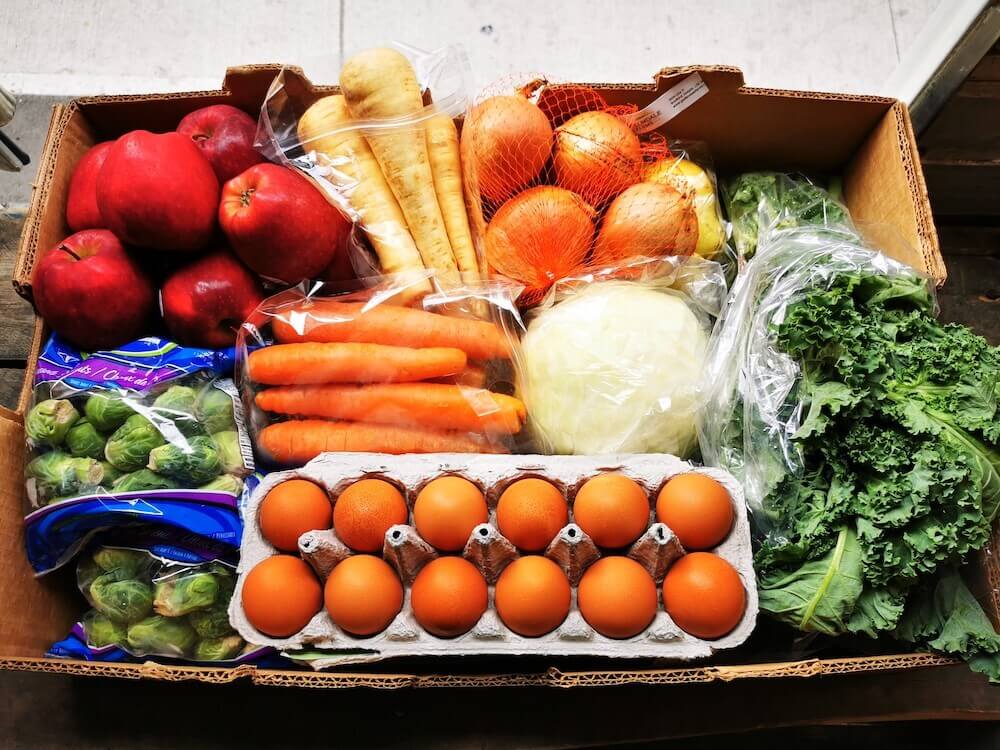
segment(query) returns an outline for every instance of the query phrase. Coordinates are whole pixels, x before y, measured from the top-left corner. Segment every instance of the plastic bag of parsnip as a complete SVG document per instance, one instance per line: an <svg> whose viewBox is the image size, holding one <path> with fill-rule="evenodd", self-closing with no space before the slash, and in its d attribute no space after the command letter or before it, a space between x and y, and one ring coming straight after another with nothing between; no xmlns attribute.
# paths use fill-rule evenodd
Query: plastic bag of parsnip
<svg viewBox="0 0 1000 750"><path fill-rule="evenodd" d="M511 389L510 340L516 340L521 324L514 302L521 289L506 282L475 282L422 296L414 306L412 288L427 283L430 273L383 279L363 291L336 295L319 284L291 289L268 298L242 328L237 340L237 377L258 452L263 461L282 466L301 465L323 452L427 453L432 452L508 453L527 418L522 401L504 393ZM491 320L481 319L482 307L488 307Z"/></svg>
<svg viewBox="0 0 1000 750"><path fill-rule="evenodd" d="M375 48L354 55L343 64L339 82L342 93L327 95L305 90L282 74L272 86L262 110L259 143L268 153L310 177L356 225L352 263L359 277L372 277L376 274L412 274L411 294L431 292L430 278L440 290L480 279L482 274L466 213L457 131L453 118L465 112L468 63L460 48L448 47L430 54L407 48Z"/></svg>

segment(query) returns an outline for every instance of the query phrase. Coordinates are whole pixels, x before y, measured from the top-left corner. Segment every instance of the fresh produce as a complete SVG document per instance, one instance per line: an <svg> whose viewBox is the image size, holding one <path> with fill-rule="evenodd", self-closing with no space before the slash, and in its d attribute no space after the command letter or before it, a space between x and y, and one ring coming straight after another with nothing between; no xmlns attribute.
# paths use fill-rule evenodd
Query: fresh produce
<svg viewBox="0 0 1000 750"><path fill-rule="evenodd" d="M707 335L702 323L681 297L639 282L605 281L595 282L535 316L522 339L522 365L518 373L518 389L530 416L529 423L543 450L559 453L594 454L622 452L663 452L687 457L695 446L695 420L702 384Z"/></svg>
<svg viewBox="0 0 1000 750"><path fill-rule="evenodd" d="M196 489L207 491L224 492L235 495L240 495L244 487L244 482L241 477L230 474L222 474L210 481L201 485Z"/></svg>
<svg viewBox="0 0 1000 750"><path fill-rule="evenodd" d="M414 524L420 536L431 545L442 551L459 551L465 546L474 528L488 520L488 508L482 492L477 486L465 478L457 476L442 476L427 483L417 495L413 508Z"/></svg>
<svg viewBox="0 0 1000 750"><path fill-rule="evenodd" d="M338 564L331 572L326 582L324 591L325 607L332 621L347 632L357 636L370 636L383 631L392 621L401 609L403 601L403 587L398 577L388 563L375 556L362 554L349 557Z"/></svg>
<svg viewBox="0 0 1000 750"><path fill-rule="evenodd" d="M720 341L728 343L712 356L713 379L719 366L753 374L764 360L769 372L788 372L766 392L746 393L724 377L712 397L719 410L707 416L702 451L734 468L750 489L761 546L756 557L761 610L801 630L837 635L844 633L890 634L928 646L922 629L904 626L918 610L941 622L949 621L952 596L925 602L920 596L934 596L935 577L987 542L1000 501L1000 416L997 385L1000 351L964 327L936 322L929 284L906 268L848 241L842 232L829 241L809 227L779 231L751 262L727 309ZM1000 636L961 631L976 618L962 612L947 638L933 638L934 646L969 659L971 665L1000 680L995 654L1000 652ZM783 416L761 442L763 414ZM764 332L746 341L748 331Z"/></svg>
<svg viewBox="0 0 1000 750"><path fill-rule="evenodd" d="M851 226L847 210L839 200L840 184L834 181L829 192L803 176L771 172L753 172L740 175L723 184L723 198L732 226L733 241L741 257L750 258L756 252L760 231L767 228L784 229L796 226Z"/></svg>
<svg viewBox="0 0 1000 750"><path fill-rule="evenodd" d="M199 485L219 475L223 467L214 440L207 436L195 436L187 440L185 445L178 443L167 443L153 448L149 451L147 468L181 483Z"/></svg>
<svg viewBox="0 0 1000 750"><path fill-rule="evenodd" d="M481 440L464 432L361 423L342 423L319 420L294 420L268 425L259 432L257 447L278 463L296 465L305 463L323 452L376 452L396 454L409 453L459 452L465 453L498 452L502 450L498 445Z"/></svg>
<svg viewBox="0 0 1000 750"><path fill-rule="evenodd" d="M426 268L435 270L437 279L447 283L457 281L458 269L436 193L424 126L419 122L396 128L376 128L365 132L365 137L399 205ZM343 64L340 75L340 86L352 117L357 120L383 120L417 115L423 108L422 94L413 67L401 53L392 49L376 48L357 53Z"/></svg>
<svg viewBox="0 0 1000 750"><path fill-rule="evenodd" d="M281 483L269 491L259 506L257 522L265 539L281 551L298 552L298 539L304 533L311 530L332 528L332 507L325 490L310 481L298 479L291 479Z"/></svg>
<svg viewBox="0 0 1000 750"><path fill-rule="evenodd" d="M99 432L110 433L122 426L127 419L136 413L132 405L120 392L112 390L96 392L89 396L84 405L84 416Z"/></svg>
<svg viewBox="0 0 1000 750"><path fill-rule="evenodd" d="M702 474L691 472L677 475L669 480L659 492L655 507L657 521L664 523L672 530L685 549L692 550L709 549L719 544L729 533L734 521L734 512L732 500L724 487L717 481Z"/></svg>
<svg viewBox="0 0 1000 750"><path fill-rule="evenodd" d="M141 129L122 135L110 149L97 179L97 203L105 225L124 243L161 251L188 252L200 249L212 239L219 202L219 182L209 163L189 138L178 133L154 134ZM116 292L119 296L128 290L123 283Z"/></svg>
<svg viewBox="0 0 1000 750"><path fill-rule="evenodd" d="M577 601L582 617L599 633L610 638L631 638L647 628L656 614L657 602L656 584L643 566L630 558L618 556L602 557L588 567L578 585Z"/></svg>
<svg viewBox="0 0 1000 750"><path fill-rule="evenodd" d="M382 550L385 534L392 525L407 523L409 513L404 497L394 485L379 479L362 479L347 487L336 499L333 510L333 527L339 539L352 549L361 552L376 552Z"/></svg>
<svg viewBox="0 0 1000 750"><path fill-rule="evenodd" d="M717 556L706 552L692 552L683 556L672 565L664 578L662 590L665 610L682 630L700 638L711 639L720 638L733 630L742 618L746 604L746 594L737 572L728 562Z"/></svg>
<svg viewBox="0 0 1000 750"><path fill-rule="evenodd" d="M155 297L152 284L115 235L105 229L88 229L69 236L41 258L34 272L32 287L34 301L38 312L52 329L67 340L85 349L106 349L134 339L144 331L154 309Z"/></svg>
<svg viewBox="0 0 1000 750"><path fill-rule="evenodd" d="M553 165L557 185L578 194L588 203L596 207L604 205L613 197L639 181L642 158L641 144L638 137L623 120L607 112L595 111L578 114L556 128L553 156Z"/></svg>
<svg viewBox="0 0 1000 750"><path fill-rule="evenodd" d="M156 490L175 489L179 486L176 481L146 468L135 471L118 476L110 485L110 490L117 493Z"/></svg>
<svg viewBox="0 0 1000 750"><path fill-rule="evenodd" d="M609 266L636 255L654 257L669 255L687 256L695 252L698 242L698 223L691 196L667 185L649 182L643 182L628 187L615 198L607 209L594 245L593 264L599 266Z"/></svg>
<svg viewBox="0 0 1000 750"><path fill-rule="evenodd" d="M469 113L462 131L462 152L469 155L481 194L488 201L498 205L528 186L537 178L548 161L552 151L554 134L551 125L541 110L521 95L491 97L473 107Z"/></svg>
<svg viewBox="0 0 1000 750"><path fill-rule="evenodd" d="M725 233L714 179L706 170L688 158L678 158L672 154L648 163L643 169L643 181L668 185L683 194L690 195L697 220L697 243L693 251L704 258L711 259L715 257L722 247L725 240Z"/></svg>
<svg viewBox="0 0 1000 750"><path fill-rule="evenodd" d="M81 493L99 486L104 480L104 471L102 465L91 458L79 457L74 458L58 450L54 450L39 456L28 463L26 471L29 481L29 493L39 499L48 501Z"/></svg>
<svg viewBox="0 0 1000 750"><path fill-rule="evenodd" d="M37 444L56 447L62 444L72 427L80 419L80 414L70 401L65 399L48 399L38 403L30 409L25 418L25 431L28 439Z"/></svg>
<svg viewBox="0 0 1000 750"><path fill-rule="evenodd" d="M455 637L469 631L479 620L487 608L488 594L486 581L476 567L461 557L447 556L431 560L418 573L412 585L410 602L414 617L419 625L433 635L443 638Z"/></svg>
<svg viewBox="0 0 1000 750"><path fill-rule="evenodd" d="M561 568L548 558L536 555L528 555L511 562L502 572L496 584L495 603L498 616L514 632L527 637L539 637L557 628L565 619L569 611L571 600L570 584Z"/></svg>
<svg viewBox="0 0 1000 750"><path fill-rule="evenodd" d="M69 185L66 208L66 222L72 232L78 232L85 229L105 228L105 225L98 206L96 192L99 173L113 144L113 140L97 144L89 149L81 158L74 169Z"/></svg>
<svg viewBox="0 0 1000 750"><path fill-rule="evenodd" d="M525 478L513 482L501 493L496 510L496 521L499 531L516 546L524 551L535 552L544 550L558 533L569 521L567 503L561 492L549 482L536 478Z"/></svg>
<svg viewBox="0 0 1000 750"><path fill-rule="evenodd" d="M378 258L383 274L396 274L424 271L424 264L395 195L390 188L372 151L359 130L350 128L352 118L343 95L333 95L319 99L309 107L299 120L298 135L304 149L316 153L319 160L335 167L345 178L347 185L338 185L359 217ZM414 293L430 292L430 284L422 283L414 286Z"/></svg>
<svg viewBox="0 0 1000 750"><path fill-rule="evenodd" d="M427 348L419 349L363 343L294 343L274 345L252 351L247 358L247 372L250 378L258 383L272 385L296 385L355 382L373 383L382 382L409 382L458 374L463 370L467 362L465 353L458 349L448 348Z"/></svg>
<svg viewBox="0 0 1000 750"><path fill-rule="evenodd" d="M501 206L486 229L485 255L490 266L500 273L525 284L527 297L534 299L541 295L557 280L570 275L582 267L590 248L594 233L595 211L576 194L559 187L539 186L524 191Z"/></svg>
<svg viewBox="0 0 1000 750"><path fill-rule="evenodd" d="M273 335L279 343L317 342L322 343L356 342L418 348L456 348L464 351L470 360L509 359L511 346L502 331L493 323L481 320L448 316L428 311L389 304L369 305L365 303L317 298L283 308L272 320Z"/></svg>
<svg viewBox="0 0 1000 750"><path fill-rule="evenodd" d="M151 450L166 443L165 439L159 431L146 417L139 414L132 414L109 438L105 447L105 457L114 467L124 472L133 472L147 465Z"/></svg>
<svg viewBox="0 0 1000 750"><path fill-rule="evenodd" d="M247 618L253 627L266 635L277 638L287 637L304 628L323 607L323 594L321 586L308 564L293 555L275 555L258 564L246 575L242 590L242 607Z"/></svg>
<svg viewBox="0 0 1000 750"><path fill-rule="evenodd" d="M235 474L240 475L249 473L244 460L239 434L236 430L228 430L211 435L211 439L218 455L221 471L227 474Z"/></svg>
<svg viewBox="0 0 1000 750"><path fill-rule="evenodd" d="M70 428L65 437L65 445L72 456L90 458L100 460L104 459L104 449L106 440L87 419L79 419Z"/></svg>
<svg viewBox="0 0 1000 750"><path fill-rule="evenodd" d="M584 112L607 110L607 101L599 92L590 86L564 83L551 83L543 79L535 79L521 90L532 93L538 89L537 105L554 127L558 127L573 117Z"/></svg>
<svg viewBox="0 0 1000 750"><path fill-rule="evenodd" d="M160 296L161 311L167 328L176 340L185 345L219 349L234 345L237 330L263 300L262 289L257 279L227 250L221 249L207 254L174 271L161 287Z"/></svg>
<svg viewBox="0 0 1000 750"><path fill-rule="evenodd" d="M573 506L574 521L599 547L612 548L624 547L633 543L648 528L650 512L649 500L644 489L635 481L620 474L607 473L591 478L581 486L576 495Z"/></svg>
<svg viewBox="0 0 1000 750"><path fill-rule="evenodd" d="M233 659L246 645L230 626L226 612L235 584L232 569L219 563L186 564L166 562L142 550L107 547L99 547L80 558L77 570L77 583L93 608L82 617L87 643L94 648L117 646L136 656L157 655L208 661Z"/></svg>
<svg viewBox="0 0 1000 750"><path fill-rule="evenodd" d="M211 387L201 389L196 399L195 406L195 417L207 433L214 434L235 429L236 424L232 397L222 389Z"/></svg>
<svg viewBox="0 0 1000 750"><path fill-rule="evenodd" d="M344 252L350 227L349 223L305 177L286 167L267 163L256 165L224 184L218 211L219 222L234 253L249 268L266 279L291 284L317 276L329 266L337 254Z"/></svg>
<svg viewBox="0 0 1000 750"><path fill-rule="evenodd" d="M160 417L170 420L182 434L188 436L202 434L203 430L193 414L198 391L192 387L178 384L169 387L153 400L152 407L154 412Z"/></svg>
<svg viewBox="0 0 1000 750"><path fill-rule="evenodd" d="M316 417L415 427L424 426L433 428L475 432L515 434L521 430L526 415L523 404L516 398L484 390L472 392L465 386L436 383L394 383L390 384L296 386L271 388L257 393L256 402L263 411L296 416Z"/></svg>
<svg viewBox="0 0 1000 750"><path fill-rule="evenodd" d="M250 115L230 105L220 104L200 108L182 117L176 129L178 133L189 137L200 150L214 170L220 184L224 183L265 159L254 148L257 123Z"/></svg>

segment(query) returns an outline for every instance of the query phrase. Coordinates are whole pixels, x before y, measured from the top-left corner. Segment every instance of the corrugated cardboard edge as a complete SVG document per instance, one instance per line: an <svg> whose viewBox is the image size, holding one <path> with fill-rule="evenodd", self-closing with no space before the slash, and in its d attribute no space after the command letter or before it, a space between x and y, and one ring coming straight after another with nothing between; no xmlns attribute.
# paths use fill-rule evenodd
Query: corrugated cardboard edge
<svg viewBox="0 0 1000 750"><path fill-rule="evenodd" d="M250 665L224 669L163 665L150 662L137 664L89 662L38 658L0 658L0 669L131 679L151 679L175 682L190 680L221 684L247 679L258 685L327 688L367 687L384 689L446 687L597 687L635 684L652 685L721 682L752 678L799 678L943 666L959 663L949 658L930 654L919 653L836 659L818 659L750 665L690 667L642 670L563 671L553 667L538 673L460 674L456 675L440 674L339 672L320 673L283 670L260 670Z"/></svg>

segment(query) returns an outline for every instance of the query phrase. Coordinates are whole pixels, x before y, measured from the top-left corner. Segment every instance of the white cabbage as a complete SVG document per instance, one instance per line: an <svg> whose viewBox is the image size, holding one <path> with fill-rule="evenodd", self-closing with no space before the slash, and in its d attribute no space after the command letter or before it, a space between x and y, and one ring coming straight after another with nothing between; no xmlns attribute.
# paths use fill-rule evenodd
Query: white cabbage
<svg viewBox="0 0 1000 750"><path fill-rule="evenodd" d="M704 326L680 296L634 282L610 281L595 283L541 313L531 322L522 340L522 357L518 387L525 402L535 436L546 450L558 454L670 453L683 457L689 455L696 444L695 422L708 337Z"/></svg>

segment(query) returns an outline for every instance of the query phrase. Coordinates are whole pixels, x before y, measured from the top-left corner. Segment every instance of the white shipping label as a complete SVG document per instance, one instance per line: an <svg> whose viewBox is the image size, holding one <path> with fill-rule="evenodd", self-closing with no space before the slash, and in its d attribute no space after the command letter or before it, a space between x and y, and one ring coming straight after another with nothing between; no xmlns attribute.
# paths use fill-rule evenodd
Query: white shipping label
<svg viewBox="0 0 1000 750"><path fill-rule="evenodd" d="M642 110L627 116L628 123L633 130L640 134L647 133L660 127L702 97L708 92L708 86L701 77L699 73L693 73L667 91Z"/></svg>

